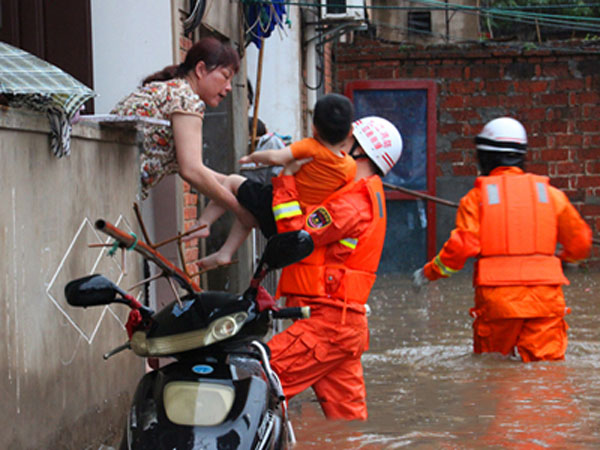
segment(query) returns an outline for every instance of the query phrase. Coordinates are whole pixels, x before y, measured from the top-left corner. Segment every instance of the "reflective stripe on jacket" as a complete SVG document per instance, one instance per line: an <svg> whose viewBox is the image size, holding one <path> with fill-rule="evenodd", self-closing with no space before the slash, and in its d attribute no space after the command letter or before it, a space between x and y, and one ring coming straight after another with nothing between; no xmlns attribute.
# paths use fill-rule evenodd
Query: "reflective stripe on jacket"
<svg viewBox="0 0 600 450"><path fill-rule="evenodd" d="M474 187L480 191L480 256L477 262L475 281L475 286L546 285L569 284L564 275L559 258L554 255L556 249L557 219L555 208L550 198L548 178L530 174L478 177Z"/></svg>

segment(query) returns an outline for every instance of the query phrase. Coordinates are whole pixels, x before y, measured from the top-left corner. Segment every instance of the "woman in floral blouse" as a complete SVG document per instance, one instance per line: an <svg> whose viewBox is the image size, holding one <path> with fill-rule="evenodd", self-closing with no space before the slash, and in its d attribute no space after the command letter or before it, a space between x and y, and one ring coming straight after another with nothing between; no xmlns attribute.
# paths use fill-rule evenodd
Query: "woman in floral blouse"
<svg viewBox="0 0 600 450"><path fill-rule="evenodd" d="M147 197L149 189L156 185L165 175L177 173L198 191L236 214L241 221L249 225L254 222L250 213L240 206L234 195L219 182L224 175L214 171L204 165L202 157L202 129L205 106L217 107L232 89L231 82L240 65L239 55L231 46L211 37L207 37L196 42L189 50L183 64L168 66L158 72L147 77L139 88L117 104L111 113L130 116L135 115L170 120L171 126L145 125L143 131L143 150L141 156L141 178L143 198Z"/></svg>

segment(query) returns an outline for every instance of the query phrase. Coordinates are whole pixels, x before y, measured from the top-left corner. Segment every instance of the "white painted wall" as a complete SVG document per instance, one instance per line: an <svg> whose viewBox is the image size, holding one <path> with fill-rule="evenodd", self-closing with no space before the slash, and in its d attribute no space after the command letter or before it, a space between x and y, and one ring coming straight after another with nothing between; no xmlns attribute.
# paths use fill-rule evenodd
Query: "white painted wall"
<svg viewBox="0 0 600 450"><path fill-rule="evenodd" d="M301 139L304 135L302 127L301 94L302 83L301 72L302 55L301 51L301 24L299 6L288 6L289 17L292 23L291 28L285 27L285 33L274 29L270 37L265 40L265 52L263 58L262 78L258 117L266 124L268 130L283 134L290 134L293 140ZM254 44L249 44L246 56L248 75L256 92L257 88L256 83L258 60L259 51ZM253 115L254 107L250 107L249 115Z"/></svg>
<svg viewBox="0 0 600 450"><path fill-rule="evenodd" d="M108 113L117 102L139 85L144 77L174 62L173 48L171 1L162 0L92 0L91 4L94 90L99 94L95 101L95 114Z"/></svg>

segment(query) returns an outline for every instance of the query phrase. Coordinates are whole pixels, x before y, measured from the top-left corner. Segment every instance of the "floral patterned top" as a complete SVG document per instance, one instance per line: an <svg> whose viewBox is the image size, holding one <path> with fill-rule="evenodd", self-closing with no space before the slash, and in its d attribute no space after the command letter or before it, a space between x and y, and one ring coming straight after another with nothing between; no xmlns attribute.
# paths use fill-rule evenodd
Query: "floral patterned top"
<svg viewBox="0 0 600 450"><path fill-rule="evenodd" d="M125 116L141 116L169 120L174 112L194 114L204 118L205 104L193 91L190 85L185 79L177 78L166 81L160 81L152 82L140 87L117 104L110 113ZM171 126L145 124L142 129L143 135L140 165L142 192L142 199L147 197L149 189L156 185L164 176L178 172L179 168L177 163L172 128Z"/></svg>

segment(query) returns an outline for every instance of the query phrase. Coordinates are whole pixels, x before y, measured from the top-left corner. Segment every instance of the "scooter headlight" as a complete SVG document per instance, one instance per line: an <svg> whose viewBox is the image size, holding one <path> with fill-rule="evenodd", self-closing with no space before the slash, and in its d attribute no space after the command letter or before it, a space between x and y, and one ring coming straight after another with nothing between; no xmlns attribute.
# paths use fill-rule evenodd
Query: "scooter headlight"
<svg viewBox="0 0 600 450"><path fill-rule="evenodd" d="M238 333L248 316L247 312L240 312L219 318L211 323L207 328L200 329L171 335L152 338L147 336L145 331L135 331L130 341L130 346L135 353L140 356L164 356L191 350L210 345L214 343L228 338Z"/></svg>
<svg viewBox="0 0 600 450"><path fill-rule="evenodd" d="M179 425L196 426L214 426L223 422L231 409L235 398L234 389L230 386L213 383L204 383L176 381L167 384L164 389L163 400L167 417L172 422Z"/></svg>
<svg viewBox="0 0 600 450"><path fill-rule="evenodd" d="M236 334L239 330L248 316L248 313L237 313L237 314L225 316L214 321L210 326L205 341L206 346L218 341L224 340Z"/></svg>

